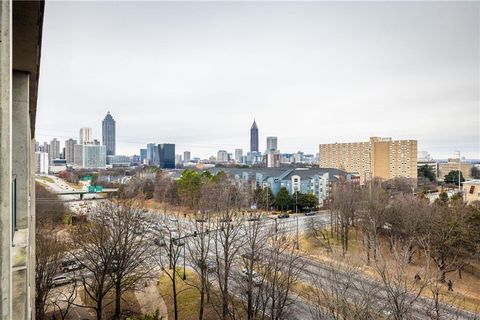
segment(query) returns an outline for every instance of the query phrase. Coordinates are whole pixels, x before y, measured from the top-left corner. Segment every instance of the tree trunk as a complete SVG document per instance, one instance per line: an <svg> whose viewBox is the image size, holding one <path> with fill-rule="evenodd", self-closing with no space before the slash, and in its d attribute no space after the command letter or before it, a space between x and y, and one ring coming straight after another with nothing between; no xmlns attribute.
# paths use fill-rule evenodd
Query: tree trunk
<svg viewBox="0 0 480 320"><path fill-rule="evenodd" d="M119 320L121 315L121 281L119 280L117 280L115 284L115 310L114 319L118 319Z"/></svg>
<svg viewBox="0 0 480 320"><path fill-rule="evenodd" d="M173 298L174 306L174 319L177 320L178 320L178 309L177 300L176 281L176 265L174 265L172 283Z"/></svg>
<svg viewBox="0 0 480 320"><path fill-rule="evenodd" d="M97 302L96 313L96 319L98 320L102 320L102 315L103 311L102 300L100 299L99 298Z"/></svg>
<svg viewBox="0 0 480 320"><path fill-rule="evenodd" d="M205 273L202 269L201 282L200 298L199 315L199 320L203 320L204 314L205 295Z"/></svg>
<svg viewBox="0 0 480 320"><path fill-rule="evenodd" d="M446 264L444 259L443 258L440 262L440 278L439 280L443 283L445 282L446 278Z"/></svg>

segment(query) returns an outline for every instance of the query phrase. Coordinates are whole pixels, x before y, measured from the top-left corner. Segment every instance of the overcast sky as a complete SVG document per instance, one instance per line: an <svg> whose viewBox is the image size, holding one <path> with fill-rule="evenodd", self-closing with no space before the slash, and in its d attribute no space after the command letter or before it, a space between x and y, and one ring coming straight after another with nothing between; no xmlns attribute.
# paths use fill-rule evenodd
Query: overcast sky
<svg viewBox="0 0 480 320"><path fill-rule="evenodd" d="M266 149L265 136L278 136L278 147L283 152L317 153L319 143L367 141L370 136L384 136L396 139L418 139L419 150L428 150L435 158L447 158L457 149L470 158L480 158L479 76L480 72L480 2L414 2L402 3L384 2L47 2L45 10L36 134L38 140L78 138L79 127L91 127L95 138L101 139L101 121L109 110L117 124L117 154L134 154L147 143L176 143L178 154L189 149L193 156L207 157L222 149L232 152L237 148L249 149L249 129L255 117L259 128L261 150Z"/></svg>

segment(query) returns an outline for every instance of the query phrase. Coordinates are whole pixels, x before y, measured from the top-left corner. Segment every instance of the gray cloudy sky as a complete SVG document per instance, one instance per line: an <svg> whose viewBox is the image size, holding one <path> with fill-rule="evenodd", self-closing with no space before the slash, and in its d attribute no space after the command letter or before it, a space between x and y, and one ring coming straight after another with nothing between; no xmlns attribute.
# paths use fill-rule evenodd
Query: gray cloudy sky
<svg viewBox="0 0 480 320"><path fill-rule="evenodd" d="M37 139L41 141L59 137L62 141L69 137L77 138L80 126L92 126L94 137L101 139L101 121L109 109L117 123L117 154L132 154L149 142L172 142L177 144L177 153L190 149L193 156L208 157L221 148L233 152L234 148L249 149L249 128L255 116L260 130L260 148L264 149L266 135L278 136L280 151L317 153L319 143L367 140L371 136L387 136L397 139L418 139L420 150L427 150L436 158L446 158L458 149L469 158L480 158L479 80L480 68L480 2L416 2L399 3L387 2L58 2L48 1L45 10L40 87L37 120Z"/></svg>

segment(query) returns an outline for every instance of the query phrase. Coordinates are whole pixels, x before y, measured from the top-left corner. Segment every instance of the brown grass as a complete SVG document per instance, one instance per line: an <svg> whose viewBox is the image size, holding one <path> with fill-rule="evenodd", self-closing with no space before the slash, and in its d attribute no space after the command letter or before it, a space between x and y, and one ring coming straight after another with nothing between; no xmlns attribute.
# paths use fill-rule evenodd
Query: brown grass
<svg viewBox="0 0 480 320"><path fill-rule="evenodd" d="M303 234L300 239L300 249L312 258L319 261L332 264L340 268L349 265L355 265L366 276L379 280L379 277L374 268L366 264L366 252L363 245L360 231L353 230L350 235L349 248L344 258L342 257L341 250L341 246L334 235L333 239L329 236L332 252L328 252L322 242L311 235ZM451 279L454 284L454 292L449 292L446 284L437 283L440 288L440 300L446 303L474 312L480 312L480 278L464 271L460 280L458 272L453 272L447 273L447 279ZM407 268L406 273L408 278L414 279L415 274L427 263L426 258L416 253L412 262ZM387 262L394 262L387 244L384 239L380 239L382 256ZM422 293L423 296L432 298L432 293L430 289L425 288ZM436 272L433 272L431 281L435 281ZM435 271L435 266L430 261L430 268Z"/></svg>

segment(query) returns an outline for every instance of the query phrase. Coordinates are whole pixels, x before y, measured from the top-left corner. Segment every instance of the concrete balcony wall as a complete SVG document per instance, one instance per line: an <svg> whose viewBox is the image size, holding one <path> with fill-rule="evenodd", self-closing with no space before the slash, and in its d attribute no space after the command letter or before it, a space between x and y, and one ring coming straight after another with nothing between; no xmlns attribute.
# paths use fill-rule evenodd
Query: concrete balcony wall
<svg viewBox="0 0 480 320"><path fill-rule="evenodd" d="M0 253L0 319L10 319L11 307L11 272L10 251L12 239L11 220L11 161L10 157L11 143L11 109L10 98L11 68L11 56L10 52L11 44L11 1L0 1L0 151Z"/></svg>

